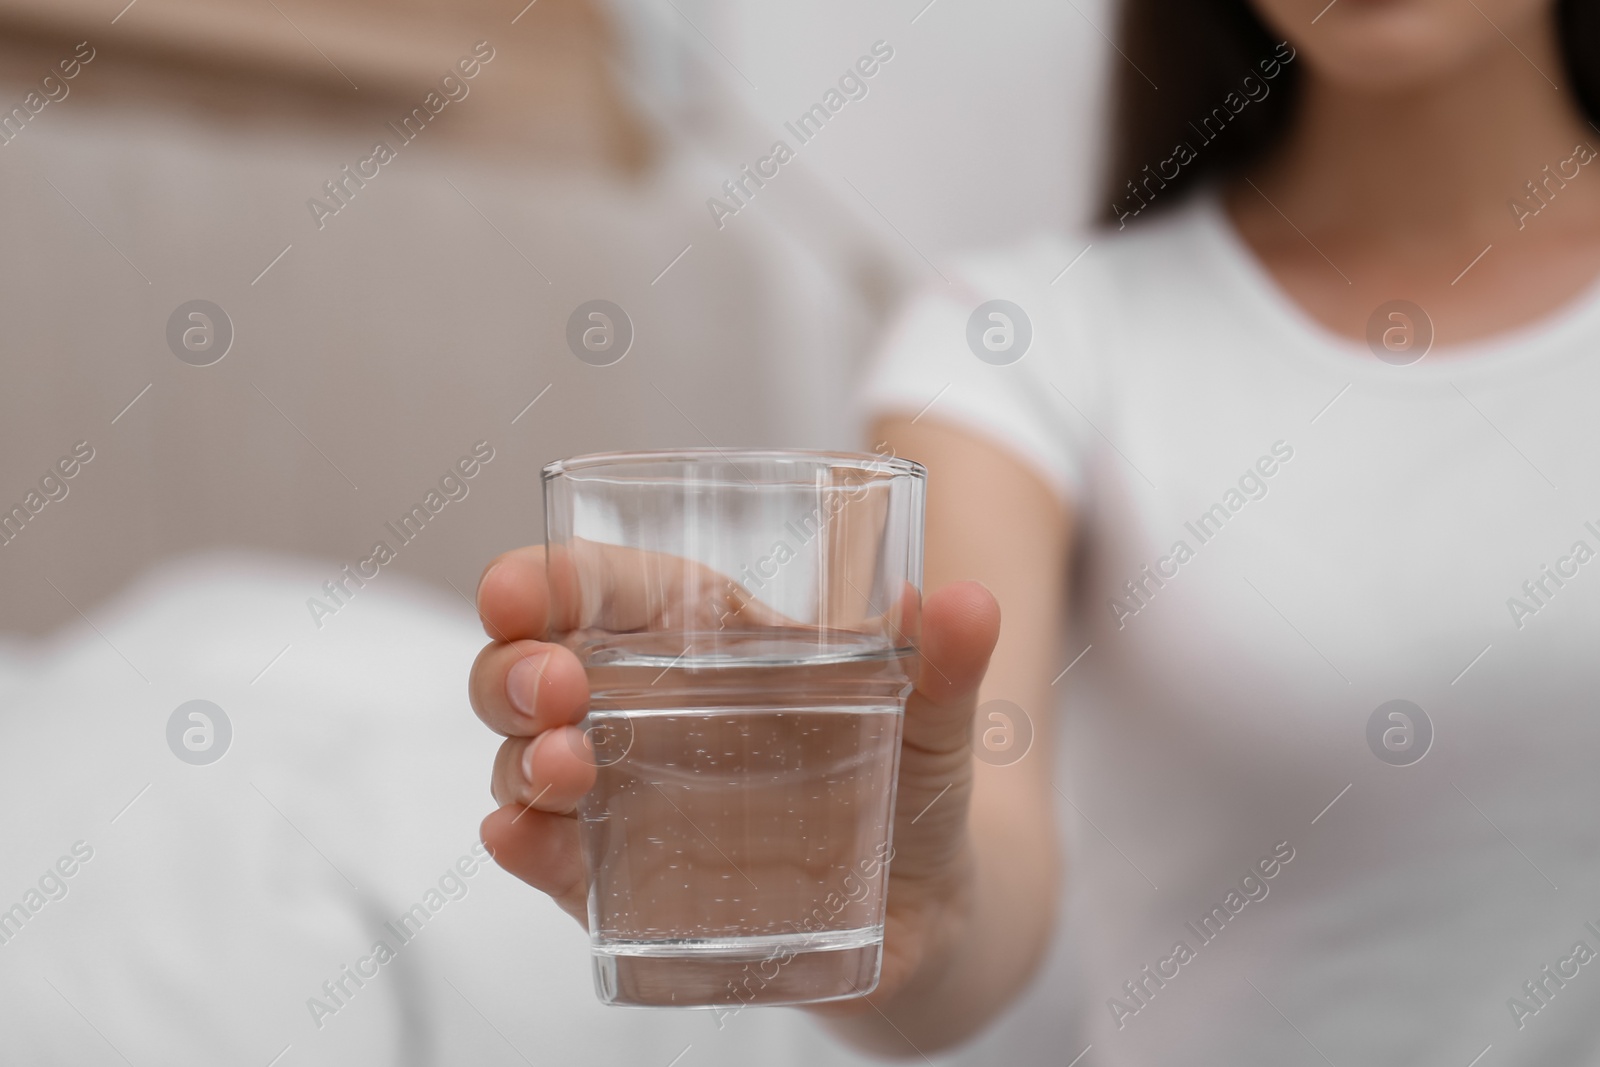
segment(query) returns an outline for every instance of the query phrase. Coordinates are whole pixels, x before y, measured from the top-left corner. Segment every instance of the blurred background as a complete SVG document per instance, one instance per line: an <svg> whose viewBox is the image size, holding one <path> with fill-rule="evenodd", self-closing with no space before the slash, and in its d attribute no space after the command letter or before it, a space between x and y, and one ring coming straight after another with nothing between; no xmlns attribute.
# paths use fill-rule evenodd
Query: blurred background
<svg viewBox="0 0 1600 1067"><path fill-rule="evenodd" d="M482 640L469 601L481 567L498 551L543 539L538 468L582 451L703 445L867 448L850 387L893 306L964 250L1088 220L1113 20L1106 1L821 0L800 6L727 0L0 0L0 338L0 912L21 901L29 917L0 928L0 1063L855 1063L793 1012L751 1011L734 1020L601 1009L592 998L581 930L492 865L379 978L333 1002L321 990L475 843L495 741L466 707L465 672ZM1071 1026L1056 988L948 1062L1060 1059ZM195 767L169 745L169 718L195 698L226 712L229 758ZM787 130L875 47L893 57L805 144ZM578 358L568 325L594 299L620 308L623 359ZM736 201L725 190L782 139L795 157ZM324 591L382 539L398 550L377 579ZM36 909L27 894L81 842L94 855ZM473 449L492 458L437 507L426 496ZM390 533L419 504L429 520L409 539ZM331 1019L308 1010L313 996L340 1007Z"/></svg>
<svg viewBox="0 0 1600 1067"><path fill-rule="evenodd" d="M938 280L937 265L959 250L1086 218L1108 17L1101 4L895 2L764 5L745 0L540 0L518 13L516 4L266 0L67 0L0 1L6 109L87 39L96 57L0 151L6 244L0 287L6 318L0 497L10 507L71 444L88 439L97 457L67 500L7 547L0 585L6 630L42 634L111 593L154 560L209 546L249 546L352 559L470 443L487 438L502 457L465 517L440 523L398 566L411 577L469 583L490 553L538 538L537 466L576 451L690 445L836 446L857 440L848 386L887 310L905 288ZM450 104L336 215L316 219L306 203L359 163L479 40L494 50L462 100ZM574 359L564 340L569 313L597 297L620 305L637 336L622 362L600 369ZM234 326L232 351L203 370L174 359L164 329L175 308L197 298L221 306ZM818 137L801 147L785 129L881 39L895 54ZM719 229L705 203L781 138L797 146L796 158Z"/></svg>

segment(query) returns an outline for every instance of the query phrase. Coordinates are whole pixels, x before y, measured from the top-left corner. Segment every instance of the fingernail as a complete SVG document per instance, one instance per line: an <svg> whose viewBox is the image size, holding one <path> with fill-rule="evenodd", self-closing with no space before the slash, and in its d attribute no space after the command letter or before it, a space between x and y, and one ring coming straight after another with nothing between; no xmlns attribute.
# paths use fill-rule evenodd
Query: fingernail
<svg viewBox="0 0 1600 1067"><path fill-rule="evenodd" d="M491 575L495 573L501 566L502 562L497 560L493 562L482 572L477 588L477 594L481 596L481 591Z"/></svg>
<svg viewBox="0 0 1600 1067"><path fill-rule="evenodd" d="M522 769L525 780L528 784L531 792L534 781L533 763L536 751L549 735L548 731L534 738L525 751L522 760Z"/></svg>
<svg viewBox="0 0 1600 1067"><path fill-rule="evenodd" d="M537 706L538 690L542 681L542 673L549 654L537 654L519 660L509 671L506 684L508 699L518 711L530 717L534 716Z"/></svg>

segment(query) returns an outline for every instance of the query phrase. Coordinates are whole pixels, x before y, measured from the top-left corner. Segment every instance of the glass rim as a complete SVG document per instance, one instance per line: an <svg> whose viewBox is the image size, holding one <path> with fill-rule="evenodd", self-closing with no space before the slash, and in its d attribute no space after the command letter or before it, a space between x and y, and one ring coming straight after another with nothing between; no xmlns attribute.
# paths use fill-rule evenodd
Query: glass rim
<svg viewBox="0 0 1600 1067"><path fill-rule="evenodd" d="M707 460L721 461L737 469L740 462L783 461L837 469L855 470L925 480L926 468L918 462L893 455L805 449L724 449L712 447L694 447L677 449L596 452L579 455L547 463L541 470L542 481L581 473L605 471L615 467L687 464Z"/></svg>

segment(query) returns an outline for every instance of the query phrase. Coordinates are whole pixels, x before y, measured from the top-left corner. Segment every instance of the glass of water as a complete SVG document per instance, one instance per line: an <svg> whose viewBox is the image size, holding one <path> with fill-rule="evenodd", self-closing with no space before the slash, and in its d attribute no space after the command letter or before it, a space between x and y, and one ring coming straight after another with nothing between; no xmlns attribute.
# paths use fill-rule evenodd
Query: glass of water
<svg viewBox="0 0 1600 1067"><path fill-rule="evenodd" d="M925 470L914 462L885 455L706 450L593 454L550 464L543 472L553 636L584 663L591 695L582 755L596 766L597 782L579 805L580 832L590 883L588 910L596 989L609 1004L714 1007L817 1002L865 995L878 983L901 726L915 671L919 622Z"/></svg>

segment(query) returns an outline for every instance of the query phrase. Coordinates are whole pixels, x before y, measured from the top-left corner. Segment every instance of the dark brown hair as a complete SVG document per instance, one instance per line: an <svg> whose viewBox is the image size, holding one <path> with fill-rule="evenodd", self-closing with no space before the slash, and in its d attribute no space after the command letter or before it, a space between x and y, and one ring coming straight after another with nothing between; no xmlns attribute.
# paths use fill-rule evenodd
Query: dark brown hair
<svg viewBox="0 0 1600 1067"><path fill-rule="evenodd" d="M1285 133L1294 115L1301 60L1261 66L1280 57L1280 40L1243 0L1123 0L1118 45L1123 54L1110 60L1116 67L1107 172L1102 184L1108 207L1099 217L1120 227L1145 210L1173 206L1205 180L1235 171L1260 157ZM1567 90L1573 93L1592 124L1600 125L1600 0L1557 0L1556 16ZM1267 87L1264 95L1234 107L1224 102L1246 100L1245 78ZM1178 144L1189 145L1188 162L1173 162ZM1202 128L1196 125L1215 113L1220 121Z"/></svg>

